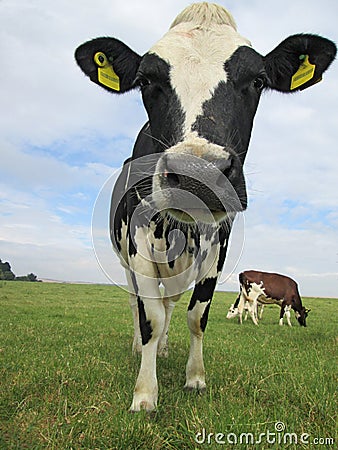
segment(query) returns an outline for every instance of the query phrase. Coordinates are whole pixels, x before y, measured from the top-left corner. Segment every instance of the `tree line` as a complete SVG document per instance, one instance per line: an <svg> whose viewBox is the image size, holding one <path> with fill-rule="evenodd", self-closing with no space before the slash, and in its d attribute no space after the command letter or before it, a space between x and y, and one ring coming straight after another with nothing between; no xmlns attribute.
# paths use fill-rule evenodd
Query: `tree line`
<svg viewBox="0 0 338 450"><path fill-rule="evenodd" d="M15 281L25 281L36 282L40 281L34 273L31 273L24 276L16 276L13 272L11 268L11 266L9 262L3 262L0 258L0 280Z"/></svg>

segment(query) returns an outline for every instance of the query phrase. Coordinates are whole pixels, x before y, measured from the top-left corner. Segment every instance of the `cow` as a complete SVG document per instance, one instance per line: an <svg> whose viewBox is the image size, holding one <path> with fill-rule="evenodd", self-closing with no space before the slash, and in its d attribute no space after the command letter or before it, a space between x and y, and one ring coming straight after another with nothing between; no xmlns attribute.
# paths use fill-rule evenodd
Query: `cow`
<svg viewBox="0 0 338 450"><path fill-rule="evenodd" d="M297 34L288 37L265 57L253 49L249 40L239 34L233 16L220 5L203 2L189 6L176 17L166 34L142 56L116 38L102 37L85 42L76 49L75 58L82 71L96 84L114 94L121 94L134 89L140 90L148 119L137 137L132 155L126 162L113 191L110 215L110 231L112 243L126 271L135 330L134 349L138 348L141 340L141 363L130 410L134 412L144 409L150 411L157 409L158 385L156 369L157 354L167 354L167 341L170 319L174 305L185 290L194 285L187 313L187 322L190 333L190 348L186 369L185 389L201 391L206 388L203 354L203 339L214 291L225 260L231 228L236 215L247 208L247 197L243 167L256 111L262 92L269 89L287 93L300 91L316 83L335 58L337 46L326 38L310 34Z"/></svg>
<svg viewBox="0 0 338 450"><path fill-rule="evenodd" d="M286 317L289 326L291 326L290 313L291 309L295 311L296 317L300 325L306 327L306 319L310 310L305 308L302 303L297 284L294 280L287 276L279 274L250 270L239 273L240 292L234 304L230 306L227 316L228 319L238 315L240 325L242 321L243 310L246 310L250 315L255 325L258 325L257 317L258 319L257 310L258 304L264 305L269 304L276 304L281 307L279 324L283 326L283 318Z"/></svg>

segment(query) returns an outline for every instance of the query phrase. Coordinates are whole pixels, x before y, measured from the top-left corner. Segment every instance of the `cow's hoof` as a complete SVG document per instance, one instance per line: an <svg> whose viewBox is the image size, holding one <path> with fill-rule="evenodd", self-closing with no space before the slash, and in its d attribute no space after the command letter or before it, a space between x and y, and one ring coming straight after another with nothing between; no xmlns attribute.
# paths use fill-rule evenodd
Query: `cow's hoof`
<svg viewBox="0 0 338 450"><path fill-rule="evenodd" d="M130 412L135 413L140 411L143 410L147 412L151 412L155 410L157 406L157 398L154 398L154 396L145 394L135 394L132 404L130 408Z"/></svg>
<svg viewBox="0 0 338 450"><path fill-rule="evenodd" d="M204 381L200 380L193 380L195 381L190 381L185 383L184 389L185 391L190 392L197 391L195 392L203 393L206 389L206 384Z"/></svg>
<svg viewBox="0 0 338 450"><path fill-rule="evenodd" d="M161 338L159 341L157 349L157 354L160 358L161 357L167 358L169 354L169 340L167 334L166 336Z"/></svg>
<svg viewBox="0 0 338 450"><path fill-rule="evenodd" d="M164 358L168 358L169 354L169 350L168 345L161 346L159 346L157 350L157 355L160 357Z"/></svg>

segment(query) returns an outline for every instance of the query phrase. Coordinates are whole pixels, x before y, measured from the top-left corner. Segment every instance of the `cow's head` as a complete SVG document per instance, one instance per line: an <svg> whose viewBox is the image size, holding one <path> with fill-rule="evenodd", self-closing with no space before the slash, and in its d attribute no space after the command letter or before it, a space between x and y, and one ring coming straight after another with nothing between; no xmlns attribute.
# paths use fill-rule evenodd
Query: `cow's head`
<svg viewBox="0 0 338 450"><path fill-rule="evenodd" d="M306 319L310 311L310 309L306 309L305 307L302 307L301 310L296 312L296 317L300 325L306 327Z"/></svg>
<svg viewBox="0 0 338 450"><path fill-rule="evenodd" d="M235 307L234 304L231 304L227 313L226 319L231 319L237 316L239 312L238 307Z"/></svg>
<svg viewBox="0 0 338 450"><path fill-rule="evenodd" d="M264 57L253 49L249 41L238 33L232 16L223 8L214 4L202 3L189 6L176 18L168 32L144 55L140 56L117 39L105 37L92 40L80 46L76 51L76 60L83 71L94 82L117 95L139 87L148 116L155 151L160 154L153 179L153 197L160 210L169 209L173 215L178 214L173 206L183 205L187 213L184 218L189 221L189 210L201 210L200 205L205 204L216 220L223 220L227 210L245 210L247 202L243 165L248 147L255 114L262 91L268 88L287 93L305 89L318 81L335 57L337 47L330 41L317 35L301 34L290 36ZM188 193L186 203L182 197L182 191ZM197 198L196 205L192 198Z"/></svg>

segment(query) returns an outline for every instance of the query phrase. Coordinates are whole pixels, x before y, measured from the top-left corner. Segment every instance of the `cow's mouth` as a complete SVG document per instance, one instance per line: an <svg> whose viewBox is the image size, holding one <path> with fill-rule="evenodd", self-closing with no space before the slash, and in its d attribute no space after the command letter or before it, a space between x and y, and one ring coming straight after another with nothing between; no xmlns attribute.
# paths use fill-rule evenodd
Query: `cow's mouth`
<svg viewBox="0 0 338 450"><path fill-rule="evenodd" d="M159 176L160 184L160 189L156 196L158 205L163 209L166 209L169 215L179 221L186 222L201 222L210 223L219 222L230 216L233 217L235 213L245 209L239 200L238 196L231 184L228 182L228 190L221 188L215 183L210 182L206 183L193 177L185 177L183 183L175 174L164 172Z"/></svg>
<svg viewBox="0 0 338 450"><path fill-rule="evenodd" d="M167 210L167 212L172 218L180 222L190 223L199 222L210 222L212 217L214 216L207 213L202 209L194 208L196 209L186 210L185 211L175 208L171 208Z"/></svg>
<svg viewBox="0 0 338 450"><path fill-rule="evenodd" d="M164 211L171 217L171 218L179 222L190 223L194 223L198 222L207 223L211 224L216 222L217 223L234 216L235 212L216 211L212 211L207 208L192 208L183 210L178 208L169 208Z"/></svg>
<svg viewBox="0 0 338 450"><path fill-rule="evenodd" d="M157 209L166 211L170 216L179 221L186 222L198 222L213 223L222 221L229 217L233 217L236 212L243 211L246 207L246 192L244 178L241 168L234 157L228 158L208 159L180 153L170 153L164 155L159 159L153 179L153 196Z"/></svg>

